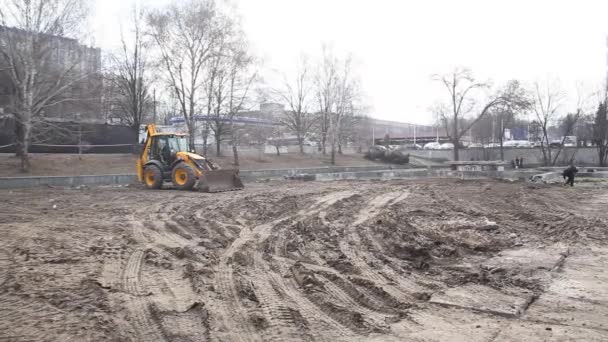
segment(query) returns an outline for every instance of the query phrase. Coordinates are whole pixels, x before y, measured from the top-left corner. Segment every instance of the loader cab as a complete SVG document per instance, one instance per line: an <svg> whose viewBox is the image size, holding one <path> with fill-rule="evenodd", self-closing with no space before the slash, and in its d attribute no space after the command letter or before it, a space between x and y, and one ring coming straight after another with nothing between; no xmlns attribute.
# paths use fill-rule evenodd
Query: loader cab
<svg viewBox="0 0 608 342"><path fill-rule="evenodd" d="M151 137L152 141L149 151L148 160L157 160L162 162L166 166L170 166L173 161L175 161L177 152L188 152L188 141L186 135L166 134L158 134Z"/></svg>

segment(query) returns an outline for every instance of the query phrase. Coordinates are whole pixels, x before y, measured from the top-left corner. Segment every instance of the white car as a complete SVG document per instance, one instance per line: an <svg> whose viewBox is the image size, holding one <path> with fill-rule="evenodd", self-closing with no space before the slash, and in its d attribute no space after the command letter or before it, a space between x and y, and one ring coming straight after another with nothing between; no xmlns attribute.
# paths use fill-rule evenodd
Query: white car
<svg viewBox="0 0 608 342"><path fill-rule="evenodd" d="M503 143L503 147L519 147L519 141L515 140L510 140L512 141L504 141Z"/></svg>
<svg viewBox="0 0 608 342"><path fill-rule="evenodd" d="M519 140L518 142L518 146L516 147L523 148L532 148L533 146L532 142L525 140Z"/></svg>
<svg viewBox="0 0 608 342"><path fill-rule="evenodd" d="M468 145L468 148L483 148L483 145L480 143L472 143Z"/></svg>
<svg viewBox="0 0 608 342"><path fill-rule="evenodd" d="M425 144L423 148L426 150L436 150L441 148L441 144L437 142L430 142L426 144Z"/></svg>
<svg viewBox="0 0 608 342"><path fill-rule="evenodd" d="M440 149L445 150L454 149L454 144L450 143L444 143L440 145Z"/></svg>
<svg viewBox="0 0 608 342"><path fill-rule="evenodd" d="M484 146L487 148L499 148L500 146L500 144L498 143L490 143Z"/></svg>

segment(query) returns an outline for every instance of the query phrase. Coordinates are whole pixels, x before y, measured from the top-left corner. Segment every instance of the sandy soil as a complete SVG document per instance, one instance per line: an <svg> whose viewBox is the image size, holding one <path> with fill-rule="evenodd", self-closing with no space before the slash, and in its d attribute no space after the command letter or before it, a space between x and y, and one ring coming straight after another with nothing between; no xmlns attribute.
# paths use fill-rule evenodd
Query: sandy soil
<svg viewBox="0 0 608 342"><path fill-rule="evenodd" d="M77 154L32 154L32 169L29 175L42 176L88 175L134 173L137 156L130 154L84 154L79 157ZM331 166L329 156L315 155L286 154L281 156L271 155L265 155L262 160L252 157L240 157L240 169L247 170L315 167ZM19 173L20 160L12 154L0 154L0 176L23 176L28 174ZM366 160L359 154L338 156L336 166L353 166L384 165L382 163ZM211 160L226 168L233 167L233 157L210 157Z"/></svg>
<svg viewBox="0 0 608 342"><path fill-rule="evenodd" d="M0 191L0 341L468 341L608 341L607 234L608 187L598 184L567 188L483 180L426 179L405 181L291 182L250 183L244 191L214 194L167 190L151 191L135 188L36 189Z"/></svg>

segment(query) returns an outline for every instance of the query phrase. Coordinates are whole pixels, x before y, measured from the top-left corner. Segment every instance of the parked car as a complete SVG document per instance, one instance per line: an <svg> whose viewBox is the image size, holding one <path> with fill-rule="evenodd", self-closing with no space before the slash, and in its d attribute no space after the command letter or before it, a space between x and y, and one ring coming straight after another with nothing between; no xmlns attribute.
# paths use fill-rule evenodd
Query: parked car
<svg viewBox="0 0 608 342"><path fill-rule="evenodd" d="M503 143L503 147L513 148L514 147L519 147L519 141L515 140L511 140L509 141L504 141ZM500 148L500 144L498 144L499 146Z"/></svg>
<svg viewBox="0 0 608 342"><path fill-rule="evenodd" d="M430 142L426 144L425 144L423 148L423 149L428 150L436 150L441 148L441 144L437 142Z"/></svg>
<svg viewBox="0 0 608 342"><path fill-rule="evenodd" d="M468 145L468 148L483 148L483 144L479 143L472 143Z"/></svg>
<svg viewBox="0 0 608 342"><path fill-rule="evenodd" d="M450 143L444 143L440 145L440 149L445 150L454 149L454 144Z"/></svg>
<svg viewBox="0 0 608 342"><path fill-rule="evenodd" d="M489 148L499 148L500 146L500 144L496 143L491 143L484 145L484 147Z"/></svg>

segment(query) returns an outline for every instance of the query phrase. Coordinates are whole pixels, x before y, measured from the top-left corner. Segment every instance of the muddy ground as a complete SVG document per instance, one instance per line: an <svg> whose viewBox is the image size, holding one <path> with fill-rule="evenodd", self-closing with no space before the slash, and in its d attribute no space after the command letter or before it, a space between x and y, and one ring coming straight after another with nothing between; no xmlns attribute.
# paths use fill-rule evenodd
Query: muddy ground
<svg viewBox="0 0 608 342"><path fill-rule="evenodd" d="M570 188L488 180L429 179L419 180L320 182L276 182L249 184L244 191L215 194L127 188L36 189L0 192L0 341L468 341L608 341L607 226L608 185L588 184Z"/></svg>

